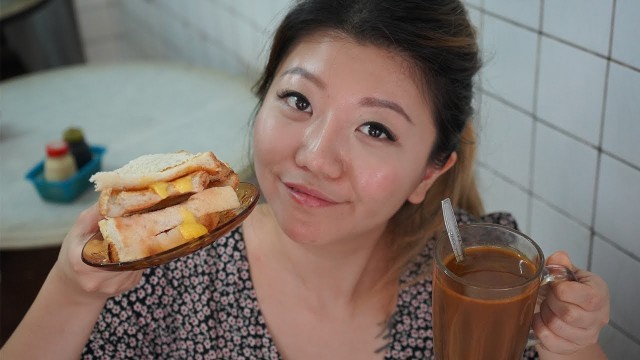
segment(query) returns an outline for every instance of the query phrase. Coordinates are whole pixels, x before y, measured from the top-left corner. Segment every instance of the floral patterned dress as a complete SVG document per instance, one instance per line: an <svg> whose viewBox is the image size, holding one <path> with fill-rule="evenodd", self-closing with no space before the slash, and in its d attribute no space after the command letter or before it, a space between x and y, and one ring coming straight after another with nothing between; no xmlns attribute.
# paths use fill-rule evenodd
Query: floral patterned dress
<svg viewBox="0 0 640 360"><path fill-rule="evenodd" d="M207 248L164 265L146 270L141 282L136 288L108 300L83 351L82 359L281 359L261 313L250 275L246 249L241 228L237 228ZM417 282L413 281L429 262L434 244L431 240L420 256L416 258L401 279L401 285L411 282L411 286L401 286L395 311L390 322L387 337L390 341L383 350L386 359L429 359L433 357L431 298L431 279L430 275ZM459 222L490 222L516 227L516 222L509 214L493 213L476 220L464 213L458 213ZM538 356L533 349L526 349L522 359L534 359Z"/></svg>

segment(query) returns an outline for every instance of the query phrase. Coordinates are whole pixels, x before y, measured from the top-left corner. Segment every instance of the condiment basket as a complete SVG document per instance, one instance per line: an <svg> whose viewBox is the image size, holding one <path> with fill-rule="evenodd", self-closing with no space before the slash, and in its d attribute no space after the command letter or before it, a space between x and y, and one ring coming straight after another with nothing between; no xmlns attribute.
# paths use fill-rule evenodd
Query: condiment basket
<svg viewBox="0 0 640 360"><path fill-rule="evenodd" d="M81 168L69 179L62 181L50 182L45 180L43 175L44 165L44 160L39 163L26 174L26 178L32 182L39 194L44 200L53 202L68 203L73 201L87 189L91 184L88 179L95 173L101 170L101 165L102 157L106 149L101 146L90 146L93 156L91 161Z"/></svg>

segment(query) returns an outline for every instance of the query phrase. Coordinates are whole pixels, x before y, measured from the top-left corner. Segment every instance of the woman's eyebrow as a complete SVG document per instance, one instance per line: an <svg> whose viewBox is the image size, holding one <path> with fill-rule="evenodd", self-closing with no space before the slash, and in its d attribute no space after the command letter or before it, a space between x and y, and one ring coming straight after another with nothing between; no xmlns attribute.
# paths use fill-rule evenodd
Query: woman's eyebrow
<svg viewBox="0 0 640 360"><path fill-rule="evenodd" d="M372 97L366 97L361 99L359 103L361 106L386 108L396 112L406 119L409 123L413 124L413 122L404 109L400 105L395 102L388 100ZM320 88L325 90L326 84L321 79L304 68L295 66L288 69L282 73L281 77L288 75L298 75L310 81Z"/></svg>
<svg viewBox="0 0 640 360"><path fill-rule="evenodd" d="M318 77L307 70L303 68L299 67L293 67L288 69L282 73L281 77L292 74L294 75L298 75L312 82L317 86L322 89L326 89L326 84Z"/></svg>
<svg viewBox="0 0 640 360"><path fill-rule="evenodd" d="M388 100L372 97L366 97L361 99L359 103L361 106L386 108L396 112L406 119L409 123L413 124L412 120L405 111L398 103Z"/></svg>

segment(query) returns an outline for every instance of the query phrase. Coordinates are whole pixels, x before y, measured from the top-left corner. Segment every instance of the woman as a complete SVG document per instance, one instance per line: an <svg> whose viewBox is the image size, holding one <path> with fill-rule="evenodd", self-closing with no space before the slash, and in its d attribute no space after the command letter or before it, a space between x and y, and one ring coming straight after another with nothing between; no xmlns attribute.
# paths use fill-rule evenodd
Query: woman
<svg viewBox="0 0 640 360"><path fill-rule="evenodd" d="M449 196L460 210L460 221L471 221L483 211L472 176L474 145L471 125L473 78L480 66L475 34L459 1L301 1L289 12L275 34L269 61L255 89L259 102L253 130L254 170L266 201L237 229L202 251L145 272L113 274L90 268L80 262L80 250L88 234L94 233L99 216L94 207L83 212L65 240L59 258L30 311L3 350L3 355L17 354L26 358L47 357L73 358L83 353L86 358L253 358L313 359L432 358L430 260L434 234L441 229L440 200ZM542 344L538 348L541 359L605 358L596 341L600 330L608 320L608 295L605 283L598 276L578 269L579 282L555 285L532 325ZM481 220L516 225L506 214L492 214ZM561 253L549 257L549 262L572 266L568 257ZM523 356L536 356L531 348Z"/></svg>

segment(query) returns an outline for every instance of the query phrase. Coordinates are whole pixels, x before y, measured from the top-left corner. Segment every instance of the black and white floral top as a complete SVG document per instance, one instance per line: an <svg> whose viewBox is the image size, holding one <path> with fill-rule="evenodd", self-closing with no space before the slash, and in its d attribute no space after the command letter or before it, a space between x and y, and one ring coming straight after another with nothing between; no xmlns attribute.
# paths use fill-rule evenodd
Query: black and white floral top
<svg viewBox="0 0 640 360"><path fill-rule="evenodd" d="M245 245L241 228L237 228L207 248L159 267L148 269L137 287L108 301L82 354L82 359L281 359L262 315L250 275ZM431 276L417 282L413 281L411 286L402 286L389 330L385 359L428 359L433 358L431 292ZM400 280L405 285L423 271L431 256L433 245L432 240ZM464 213L458 213L459 222L490 222L516 227L516 222L509 214L493 213L476 220ZM538 355L531 349L526 349L522 359L535 359Z"/></svg>

